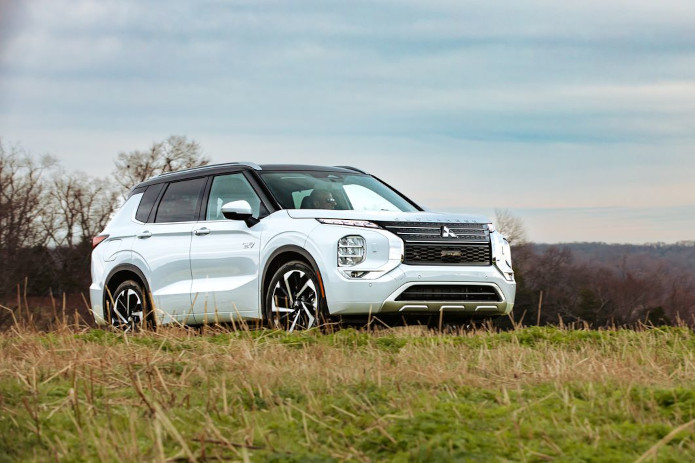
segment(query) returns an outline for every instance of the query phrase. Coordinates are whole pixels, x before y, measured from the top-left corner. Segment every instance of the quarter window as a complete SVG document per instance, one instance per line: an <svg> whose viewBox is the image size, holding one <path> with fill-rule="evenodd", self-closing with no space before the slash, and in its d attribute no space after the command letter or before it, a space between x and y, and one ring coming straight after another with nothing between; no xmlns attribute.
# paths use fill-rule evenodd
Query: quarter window
<svg viewBox="0 0 695 463"><path fill-rule="evenodd" d="M184 222L196 220L199 197L206 180L205 178L194 179L182 181L169 184L159 205L156 216L155 222L159 223L166 222Z"/></svg>
<svg viewBox="0 0 695 463"><path fill-rule="evenodd" d="M235 201L244 200L248 202L252 209L254 217L258 217L262 206L260 199L244 175L240 173L234 173L236 174L222 175L214 177L207 206L206 220L223 220L225 219L222 213L222 206L227 203Z"/></svg>
<svg viewBox="0 0 695 463"><path fill-rule="evenodd" d="M156 184L148 187L144 193L137 210L135 218L141 222L146 222L158 196L164 184Z"/></svg>

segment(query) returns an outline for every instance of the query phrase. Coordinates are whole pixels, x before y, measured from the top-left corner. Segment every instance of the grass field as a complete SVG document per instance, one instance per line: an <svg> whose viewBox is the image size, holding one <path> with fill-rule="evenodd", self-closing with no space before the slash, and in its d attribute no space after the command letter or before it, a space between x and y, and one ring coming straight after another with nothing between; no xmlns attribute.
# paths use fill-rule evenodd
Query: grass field
<svg viewBox="0 0 695 463"><path fill-rule="evenodd" d="M0 335L0 461L268 461L272 462L375 461L608 461L695 461L695 336L687 327L597 331L530 327L507 332L483 330L446 334L410 327L373 332L347 329L328 334L313 332L290 334L266 330L238 331L211 329L201 332L174 328L126 336L98 329L65 327L46 334L17 328Z"/></svg>

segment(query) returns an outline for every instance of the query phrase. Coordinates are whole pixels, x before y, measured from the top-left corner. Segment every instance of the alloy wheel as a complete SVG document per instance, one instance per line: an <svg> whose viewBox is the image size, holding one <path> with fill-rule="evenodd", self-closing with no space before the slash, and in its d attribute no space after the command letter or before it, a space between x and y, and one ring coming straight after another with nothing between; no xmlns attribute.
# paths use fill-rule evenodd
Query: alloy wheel
<svg viewBox="0 0 695 463"><path fill-rule="evenodd" d="M312 328L319 324L319 299L314 276L309 272L299 268L290 268L283 271L275 276L273 280L270 308L270 316L276 326L285 329L289 332L296 330L304 330Z"/></svg>
<svg viewBox="0 0 695 463"><path fill-rule="evenodd" d="M110 322L113 327L125 332L134 331L140 328L143 320L144 309L143 296L137 285L129 284L126 282L118 286L113 302L113 306L110 311Z"/></svg>

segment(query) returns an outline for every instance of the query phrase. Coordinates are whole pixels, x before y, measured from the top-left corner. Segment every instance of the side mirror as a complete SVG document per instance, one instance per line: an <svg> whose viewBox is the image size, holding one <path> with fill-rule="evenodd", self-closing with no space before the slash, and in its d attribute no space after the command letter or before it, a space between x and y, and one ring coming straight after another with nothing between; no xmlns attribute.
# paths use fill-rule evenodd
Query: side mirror
<svg viewBox="0 0 695 463"><path fill-rule="evenodd" d="M250 227L258 223L258 219L254 218L252 209L249 203L244 200L239 200L223 204L222 209L221 208L222 213L226 219L235 220L243 220Z"/></svg>

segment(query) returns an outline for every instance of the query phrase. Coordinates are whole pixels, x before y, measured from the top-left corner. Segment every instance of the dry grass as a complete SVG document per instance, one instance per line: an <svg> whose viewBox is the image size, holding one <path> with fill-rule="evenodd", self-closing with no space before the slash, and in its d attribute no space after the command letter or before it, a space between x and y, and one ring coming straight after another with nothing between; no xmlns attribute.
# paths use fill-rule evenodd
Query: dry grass
<svg viewBox="0 0 695 463"><path fill-rule="evenodd" d="M695 335L686 328L593 331L562 328L522 328L509 332L496 332L490 328L445 335L415 327L369 332L350 329L328 334L312 332L289 335L270 330L234 331L215 327L200 331L171 328L129 336L67 323L46 334L17 326L0 337L0 460L205 461L630 461L694 461L693 420L695 416Z"/></svg>

